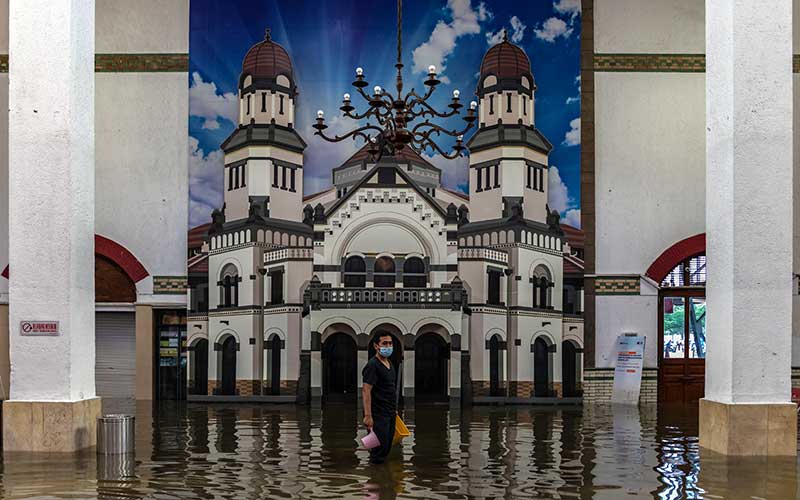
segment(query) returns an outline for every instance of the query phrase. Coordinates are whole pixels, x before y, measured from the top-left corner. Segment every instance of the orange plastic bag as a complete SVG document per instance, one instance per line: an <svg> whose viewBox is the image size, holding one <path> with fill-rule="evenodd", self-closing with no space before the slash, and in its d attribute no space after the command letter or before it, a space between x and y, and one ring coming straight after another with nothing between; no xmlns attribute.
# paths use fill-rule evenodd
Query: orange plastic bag
<svg viewBox="0 0 800 500"><path fill-rule="evenodd" d="M411 434L408 429L400 417L397 414L396 419L395 431L393 439L393 444L399 443L403 438L407 437Z"/></svg>

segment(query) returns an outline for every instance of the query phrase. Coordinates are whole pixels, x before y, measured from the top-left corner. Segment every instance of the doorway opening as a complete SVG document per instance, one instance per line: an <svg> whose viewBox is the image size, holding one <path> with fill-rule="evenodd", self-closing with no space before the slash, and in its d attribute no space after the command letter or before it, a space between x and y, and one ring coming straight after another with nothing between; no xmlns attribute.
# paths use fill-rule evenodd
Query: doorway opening
<svg viewBox="0 0 800 500"><path fill-rule="evenodd" d="M266 379L263 390L263 394L274 395L280 395L281 365L281 356L284 342L277 334L273 334L264 344L265 351L264 360L266 365L264 371Z"/></svg>
<svg viewBox="0 0 800 500"><path fill-rule="evenodd" d="M443 402L448 400L448 368L449 352L448 345L442 337L435 333L426 333L419 336L415 342L414 349L415 372L414 377L414 391L416 401Z"/></svg>
<svg viewBox="0 0 800 500"><path fill-rule="evenodd" d="M551 390L552 382L550 376L551 371L550 367L549 350L549 346L542 336L535 339L533 346L534 370L534 397L550 397L552 394Z"/></svg>
<svg viewBox="0 0 800 500"><path fill-rule="evenodd" d="M221 360L221 376L220 385L218 391L219 395L236 395L236 380L237 342L235 337L228 335L222 343L220 356Z"/></svg>
<svg viewBox="0 0 800 500"><path fill-rule="evenodd" d="M189 354L189 359L191 379L189 386L190 394L202 395L206 395L208 388L208 339L200 338L194 342L191 346Z"/></svg>
<svg viewBox="0 0 800 500"><path fill-rule="evenodd" d="M333 334L325 340L322 351L323 377L323 397L328 401L356 400L357 388L357 344L349 334L339 332Z"/></svg>

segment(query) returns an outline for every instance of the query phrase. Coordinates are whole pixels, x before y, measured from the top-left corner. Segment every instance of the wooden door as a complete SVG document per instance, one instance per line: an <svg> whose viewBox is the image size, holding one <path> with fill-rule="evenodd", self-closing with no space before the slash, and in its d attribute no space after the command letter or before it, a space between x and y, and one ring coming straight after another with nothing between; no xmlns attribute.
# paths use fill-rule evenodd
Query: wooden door
<svg viewBox="0 0 800 500"><path fill-rule="evenodd" d="M704 394L706 338L705 318L706 304L703 290L667 290L660 295L659 308L659 388L660 401L667 403L696 403Z"/></svg>

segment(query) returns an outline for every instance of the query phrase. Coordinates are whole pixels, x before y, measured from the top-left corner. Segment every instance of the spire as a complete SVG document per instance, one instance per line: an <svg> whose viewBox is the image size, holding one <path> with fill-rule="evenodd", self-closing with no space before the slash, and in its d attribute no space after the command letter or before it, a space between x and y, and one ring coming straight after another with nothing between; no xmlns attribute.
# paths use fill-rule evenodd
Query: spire
<svg viewBox="0 0 800 500"><path fill-rule="evenodd" d="M271 27L270 29L269 27L265 29L265 40L270 41L271 39Z"/></svg>
<svg viewBox="0 0 800 500"><path fill-rule="evenodd" d="M503 31L503 42L508 42L508 33L507 29L504 28Z"/></svg>

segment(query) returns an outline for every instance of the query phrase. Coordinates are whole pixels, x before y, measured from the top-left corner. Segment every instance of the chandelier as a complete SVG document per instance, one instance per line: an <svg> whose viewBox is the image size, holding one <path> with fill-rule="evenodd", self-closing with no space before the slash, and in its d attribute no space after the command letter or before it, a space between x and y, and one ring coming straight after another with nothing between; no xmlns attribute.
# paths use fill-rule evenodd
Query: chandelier
<svg viewBox="0 0 800 500"><path fill-rule="evenodd" d="M428 101L439 83L434 65L429 66L427 78L424 83L428 90L421 96L413 89L403 96L402 59L402 0L397 0L397 60L396 95L376 85L371 95L363 90L369 86L362 68L357 68L355 79L352 84L356 92L362 96L369 108L361 114L355 111L350 94L345 93L340 108L344 117L358 121L366 120L367 124L352 130L343 135L327 136L323 133L327 127L322 109L317 112L316 122L313 126L316 130L315 134L330 142L339 142L349 138L362 138L368 145L367 151L376 161L386 152L393 155L410 145L420 152L431 150L449 159L460 157L466 148L463 144L463 135L473 127L476 119L477 102L472 101L463 119L467 123L462 130L449 129L430 121L436 118L445 119L459 114L462 107L459 90L454 90L447 111L437 111ZM452 153L445 152L433 138L443 135L457 138Z"/></svg>

